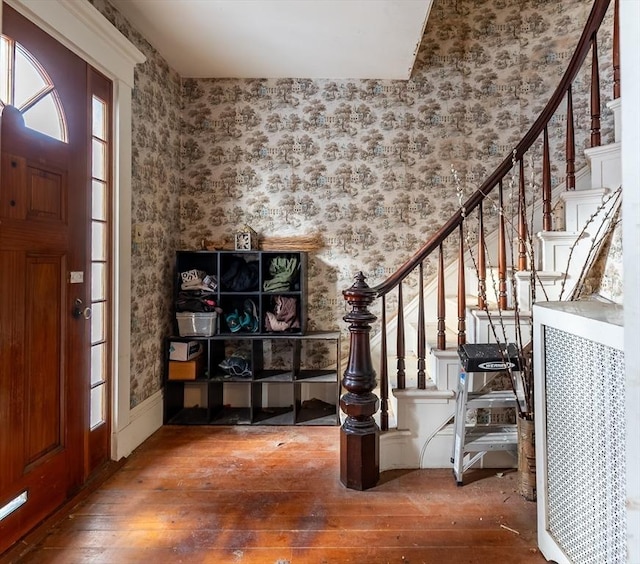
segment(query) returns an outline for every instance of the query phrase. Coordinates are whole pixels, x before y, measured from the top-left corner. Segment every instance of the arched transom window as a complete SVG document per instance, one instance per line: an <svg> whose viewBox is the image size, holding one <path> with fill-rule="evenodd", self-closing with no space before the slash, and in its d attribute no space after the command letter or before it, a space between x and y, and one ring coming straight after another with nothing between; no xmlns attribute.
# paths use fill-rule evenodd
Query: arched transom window
<svg viewBox="0 0 640 564"><path fill-rule="evenodd" d="M2 109L6 105L14 106L22 114L26 126L63 142L67 142L67 130L65 117L58 94L52 81L45 70L38 62L23 46L6 36L0 36L0 102Z"/></svg>

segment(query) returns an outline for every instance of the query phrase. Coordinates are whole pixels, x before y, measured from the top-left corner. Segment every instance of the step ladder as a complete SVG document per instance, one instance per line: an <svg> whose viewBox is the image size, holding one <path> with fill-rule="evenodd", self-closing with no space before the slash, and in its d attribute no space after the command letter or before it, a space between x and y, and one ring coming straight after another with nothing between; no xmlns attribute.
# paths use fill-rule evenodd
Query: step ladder
<svg viewBox="0 0 640 564"><path fill-rule="evenodd" d="M487 409L517 407L517 398L513 391L501 391L469 392L469 376L477 372L486 373L506 370L519 371L521 367L517 346L511 343L506 346L502 344L470 344L460 345L458 352L461 363L454 420L454 441L452 458L453 472L458 487L463 485L463 475L466 470L481 459L489 451L507 451L517 456L517 429L515 424L485 424L470 426L466 425L466 414L469 409L483 408Z"/></svg>

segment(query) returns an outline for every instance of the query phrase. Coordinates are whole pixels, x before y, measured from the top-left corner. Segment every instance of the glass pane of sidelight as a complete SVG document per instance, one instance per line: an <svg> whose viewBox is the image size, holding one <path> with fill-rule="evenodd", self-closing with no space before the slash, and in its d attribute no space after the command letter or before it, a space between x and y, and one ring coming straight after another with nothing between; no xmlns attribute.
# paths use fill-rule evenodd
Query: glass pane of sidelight
<svg viewBox="0 0 640 564"><path fill-rule="evenodd" d="M106 372L105 367L105 344L103 343L91 346L91 386L93 386L104 381Z"/></svg>
<svg viewBox="0 0 640 564"><path fill-rule="evenodd" d="M102 261L106 260L106 224L95 221L92 224L92 260Z"/></svg>
<svg viewBox="0 0 640 564"><path fill-rule="evenodd" d="M90 424L91 429L104 422L105 418L104 416L105 396L106 389L104 384L101 384L91 390Z"/></svg>
<svg viewBox="0 0 640 564"><path fill-rule="evenodd" d="M92 99L92 109L93 113L92 118L92 135L102 140L106 140L106 104L98 98L94 96Z"/></svg>
<svg viewBox="0 0 640 564"><path fill-rule="evenodd" d="M93 180L92 185L92 218L95 219L104 221L107 219L106 214L107 207L106 202L106 185L104 182L97 180Z"/></svg>
<svg viewBox="0 0 640 564"><path fill-rule="evenodd" d="M92 139L92 176L97 179L106 180L106 150L107 148L105 143L96 139Z"/></svg>
<svg viewBox="0 0 640 564"><path fill-rule="evenodd" d="M105 306L104 302L100 302L92 304L91 329L91 342L96 343L105 340Z"/></svg>
<svg viewBox="0 0 640 564"><path fill-rule="evenodd" d="M106 263L92 263L91 284L91 301L103 301L106 297Z"/></svg>

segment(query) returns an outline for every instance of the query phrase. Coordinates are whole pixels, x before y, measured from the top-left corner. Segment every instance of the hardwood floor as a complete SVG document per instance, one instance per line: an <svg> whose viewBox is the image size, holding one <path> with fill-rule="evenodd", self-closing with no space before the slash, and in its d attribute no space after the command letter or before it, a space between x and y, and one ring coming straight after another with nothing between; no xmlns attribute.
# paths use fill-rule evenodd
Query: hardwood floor
<svg viewBox="0 0 640 564"><path fill-rule="evenodd" d="M163 427L130 456L120 469L98 488L70 508L31 545L24 542L0 561L28 563L147 563L277 564L326 563L380 564L539 563L546 562L536 547L536 506L516 493L516 471L467 471L463 488L456 486L450 470L391 471L383 474L379 486L364 493L345 489L339 482L339 427L173 427Z"/></svg>

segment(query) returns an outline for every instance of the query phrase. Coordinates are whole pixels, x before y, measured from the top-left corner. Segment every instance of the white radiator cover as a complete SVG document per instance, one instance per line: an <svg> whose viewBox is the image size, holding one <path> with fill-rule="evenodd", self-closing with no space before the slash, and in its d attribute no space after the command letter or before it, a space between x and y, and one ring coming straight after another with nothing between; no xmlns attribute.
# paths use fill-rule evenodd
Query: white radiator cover
<svg viewBox="0 0 640 564"><path fill-rule="evenodd" d="M625 457L625 380L623 346L622 311L620 306L598 302L550 302L534 306L534 350L536 413L536 445L538 512L538 540L540 549L546 558L559 563L590 564L613 564L626 562Z"/></svg>

